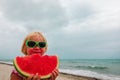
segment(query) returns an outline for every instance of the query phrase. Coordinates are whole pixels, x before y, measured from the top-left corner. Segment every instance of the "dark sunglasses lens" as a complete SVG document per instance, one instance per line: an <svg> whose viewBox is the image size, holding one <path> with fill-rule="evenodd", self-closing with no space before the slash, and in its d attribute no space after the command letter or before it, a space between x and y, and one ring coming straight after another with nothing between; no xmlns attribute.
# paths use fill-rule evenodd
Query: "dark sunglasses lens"
<svg viewBox="0 0 120 80"><path fill-rule="evenodd" d="M27 44L28 47L33 47L37 44L33 41L28 41Z"/></svg>
<svg viewBox="0 0 120 80"><path fill-rule="evenodd" d="M46 46L46 43L44 42L39 42L39 46L42 48Z"/></svg>

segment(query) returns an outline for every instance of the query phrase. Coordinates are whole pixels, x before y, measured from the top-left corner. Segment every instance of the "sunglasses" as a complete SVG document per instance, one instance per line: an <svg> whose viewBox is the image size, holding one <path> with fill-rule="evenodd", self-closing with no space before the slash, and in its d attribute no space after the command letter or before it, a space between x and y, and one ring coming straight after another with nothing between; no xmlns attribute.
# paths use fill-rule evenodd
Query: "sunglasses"
<svg viewBox="0 0 120 80"><path fill-rule="evenodd" d="M33 48L37 46L40 48L42 48L46 47L46 42L37 42L29 40L27 40L26 43L27 47Z"/></svg>

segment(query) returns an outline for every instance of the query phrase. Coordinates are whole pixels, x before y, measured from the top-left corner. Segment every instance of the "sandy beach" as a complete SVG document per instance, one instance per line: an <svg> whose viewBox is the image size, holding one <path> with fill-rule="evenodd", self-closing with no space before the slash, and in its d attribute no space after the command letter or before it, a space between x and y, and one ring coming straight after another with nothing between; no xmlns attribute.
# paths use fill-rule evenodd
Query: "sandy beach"
<svg viewBox="0 0 120 80"><path fill-rule="evenodd" d="M10 75L13 68L13 66L9 64L1 63L0 64L0 80L9 80L10 79ZM77 76L69 74L64 73L60 73L56 80L101 80L99 79L94 78L83 76Z"/></svg>

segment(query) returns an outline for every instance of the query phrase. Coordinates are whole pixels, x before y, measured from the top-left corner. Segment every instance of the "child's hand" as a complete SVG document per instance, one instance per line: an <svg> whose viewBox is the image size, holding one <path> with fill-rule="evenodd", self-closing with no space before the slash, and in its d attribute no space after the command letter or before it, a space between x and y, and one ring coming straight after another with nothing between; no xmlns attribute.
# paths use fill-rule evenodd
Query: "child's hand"
<svg viewBox="0 0 120 80"><path fill-rule="evenodd" d="M27 78L24 78L24 80L40 80L40 75L39 77L38 72L36 75L32 75Z"/></svg>
<svg viewBox="0 0 120 80"><path fill-rule="evenodd" d="M52 72L51 77L49 80L55 80L59 74L59 73L58 69L56 69Z"/></svg>

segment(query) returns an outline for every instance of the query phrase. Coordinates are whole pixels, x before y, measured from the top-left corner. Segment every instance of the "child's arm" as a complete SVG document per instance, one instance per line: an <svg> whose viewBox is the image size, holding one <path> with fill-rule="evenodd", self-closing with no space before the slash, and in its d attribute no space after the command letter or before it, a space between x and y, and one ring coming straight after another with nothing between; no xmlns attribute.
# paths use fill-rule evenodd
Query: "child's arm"
<svg viewBox="0 0 120 80"><path fill-rule="evenodd" d="M14 73L11 73L10 80L23 80L23 78L19 76Z"/></svg>

